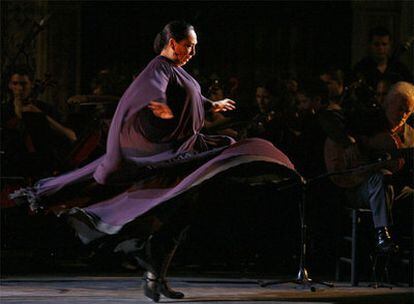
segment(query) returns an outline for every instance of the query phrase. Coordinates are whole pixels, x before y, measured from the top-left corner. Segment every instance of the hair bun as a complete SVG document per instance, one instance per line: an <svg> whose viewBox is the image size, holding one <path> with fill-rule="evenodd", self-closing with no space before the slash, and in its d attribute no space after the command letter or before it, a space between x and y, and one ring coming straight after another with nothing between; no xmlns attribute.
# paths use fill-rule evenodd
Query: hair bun
<svg viewBox="0 0 414 304"><path fill-rule="evenodd" d="M163 30L157 34L154 40L154 51L159 55L171 38L173 38L178 42L186 38L190 30L194 30L194 27L184 21L173 21L164 26Z"/></svg>
<svg viewBox="0 0 414 304"><path fill-rule="evenodd" d="M160 54L165 45L165 41L164 43L163 38L162 32L159 32L156 36L154 40L153 48L155 52L155 53Z"/></svg>

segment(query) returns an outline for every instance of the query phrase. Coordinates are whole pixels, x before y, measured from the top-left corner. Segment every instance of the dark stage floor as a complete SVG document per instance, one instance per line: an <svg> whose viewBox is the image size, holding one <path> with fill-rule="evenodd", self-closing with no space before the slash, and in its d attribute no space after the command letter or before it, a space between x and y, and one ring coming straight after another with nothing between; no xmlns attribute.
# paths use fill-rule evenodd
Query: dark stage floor
<svg viewBox="0 0 414 304"><path fill-rule="evenodd" d="M256 278L239 278L235 279L228 275L220 274L209 277L174 276L170 278L171 285L185 293L186 297L179 301L162 298L160 302L209 303L253 303L264 301L274 303L414 303L414 289L405 287L381 288L370 288L367 283L362 283L360 287L351 287L346 283L336 283L334 288L330 288L315 284L316 290L297 288L295 284L288 283L275 286L260 287ZM93 304L104 303L150 303L148 299L144 297L140 284L140 280L137 276L123 275L99 276L69 276L65 275L45 276L36 275L32 276L13 276L2 278L0 303L17 303L21 304L40 303L89 303Z"/></svg>

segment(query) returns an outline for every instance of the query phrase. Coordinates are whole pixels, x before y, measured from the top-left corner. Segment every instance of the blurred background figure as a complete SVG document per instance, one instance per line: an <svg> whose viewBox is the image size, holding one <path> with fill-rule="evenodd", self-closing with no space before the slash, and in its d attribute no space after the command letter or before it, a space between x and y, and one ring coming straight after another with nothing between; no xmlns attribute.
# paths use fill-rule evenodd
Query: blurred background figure
<svg viewBox="0 0 414 304"><path fill-rule="evenodd" d="M226 135L236 138L238 136L238 132L231 128L231 122L234 121L233 117L223 114L225 113L207 111L206 114L204 127L207 133L215 134ZM215 101L223 100L226 97L224 92L224 88L218 79L213 79L212 83L209 87L208 92L208 99Z"/></svg>
<svg viewBox="0 0 414 304"><path fill-rule="evenodd" d="M69 151L71 146L77 139L77 135L72 129L65 126L60 122L60 116L57 110L53 106L38 99L38 92L34 90L34 80L33 73L27 66L21 66L12 70L10 75L8 87L11 93L11 99L2 104L1 118L2 130L2 148L3 152L2 161L2 175L18 175L27 178L38 178L50 175L61 167L65 154Z"/></svg>
<svg viewBox="0 0 414 304"><path fill-rule="evenodd" d="M340 69L334 68L330 68L324 71L323 71L321 75L320 74L320 79L324 82L328 90L329 101L333 103L342 103L344 92L344 72Z"/></svg>
<svg viewBox="0 0 414 304"><path fill-rule="evenodd" d="M85 95L79 95L71 96L67 101L70 111L69 120L79 135L79 139L66 158L66 169L70 169L78 167L85 163L89 162L104 154L106 146L106 140L110 124L121 94L119 91L122 87L121 83L125 77L121 75L115 75L111 69L107 68L103 68L97 72L96 76L92 80L90 84L90 92Z"/></svg>
<svg viewBox="0 0 414 304"><path fill-rule="evenodd" d="M376 86L375 98L376 102L379 106L383 106L384 100L391 86L392 85L390 81L384 78L379 81Z"/></svg>
<svg viewBox="0 0 414 304"><path fill-rule="evenodd" d="M354 72L356 79L359 79L365 82L367 86L374 90L381 79L387 78L393 82L402 81L413 82L413 76L409 69L404 64L399 61L399 57L403 52L397 52L391 53L392 49L392 38L389 30L384 27L379 26L371 29L369 33L369 54L357 63L354 68Z"/></svg>

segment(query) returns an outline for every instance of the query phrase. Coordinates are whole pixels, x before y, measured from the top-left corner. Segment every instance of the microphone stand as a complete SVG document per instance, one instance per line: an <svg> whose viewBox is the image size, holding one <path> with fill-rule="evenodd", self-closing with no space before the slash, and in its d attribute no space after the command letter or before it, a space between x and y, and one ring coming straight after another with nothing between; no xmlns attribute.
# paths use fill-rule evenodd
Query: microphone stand
<svg viewBox="0 0 414 304"><path fill-rule="evenodd" d="M313 292L317 291L313 284L319 284L324 285L330 287L334 287L334 284L329 282L321 281L314 280L310 278L309 273L306 267L306 260L307 248L306 239L307 227L305 219L305 215L309 185L313 182L326 177L326 173L313 179L305 180L303 177L300 182L301 194L301 198L299 201L300 225L301 235L301 250L300 255L299 268L296 279L280 280L273 280L265 282L263 281L259 281L259 285L262 287L267 287L265 286L287 283L294 283L299 285L303 288L309 288ZM292 185L289 187L296 186L297 185Z"/></svg>

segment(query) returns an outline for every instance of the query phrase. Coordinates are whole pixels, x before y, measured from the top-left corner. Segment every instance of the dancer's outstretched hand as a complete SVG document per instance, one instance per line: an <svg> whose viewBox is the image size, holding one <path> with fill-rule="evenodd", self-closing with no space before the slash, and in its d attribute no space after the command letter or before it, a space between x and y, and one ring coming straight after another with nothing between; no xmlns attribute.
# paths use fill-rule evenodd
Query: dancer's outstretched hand
<svg viewBox="0 0 414 304"><path fill-rule="evenodd" d="M225 99L213 102L212 108L212 112L222 112L234 110L236 108L235 103L236 105L236 102L230 99L227 98Z"/></svg>

